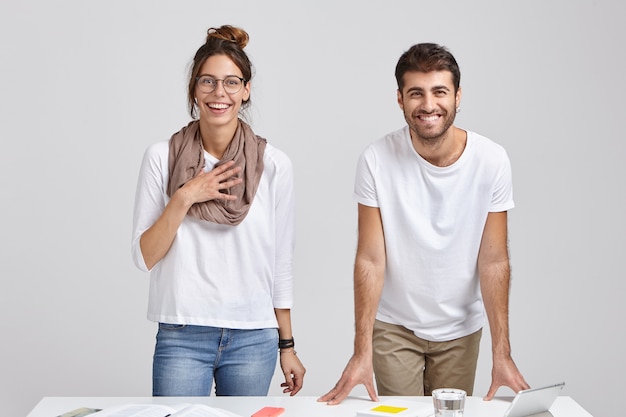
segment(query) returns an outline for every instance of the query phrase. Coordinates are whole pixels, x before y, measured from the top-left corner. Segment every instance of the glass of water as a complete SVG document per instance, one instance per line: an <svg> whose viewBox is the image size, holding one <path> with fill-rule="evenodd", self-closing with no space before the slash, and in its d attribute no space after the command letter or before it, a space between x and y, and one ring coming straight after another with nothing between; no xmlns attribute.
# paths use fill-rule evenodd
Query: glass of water
<svg viewBox="0 0 626 417"><path fill-rule="evenodd" d="M435 415L437 417L462 417L463 415L466 392L463 390L451 388L441 388L433 391L432 393Z"/></svg>

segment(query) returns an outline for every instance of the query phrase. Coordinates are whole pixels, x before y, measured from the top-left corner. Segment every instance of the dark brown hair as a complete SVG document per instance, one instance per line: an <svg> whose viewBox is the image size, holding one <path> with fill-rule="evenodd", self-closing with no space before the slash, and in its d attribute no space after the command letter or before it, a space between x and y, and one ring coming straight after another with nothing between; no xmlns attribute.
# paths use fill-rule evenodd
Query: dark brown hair
<svg viewBox="0 0 626 417"><path fill-rule="evenodd" d="M205 44L200 47L195 54L189 75L188 90L188 107L191 117L195 119L197 115L195 104L195 97L196 77L198 76L202 66L209 57L216 55L224 55L230 58L237 66L241 70L244 80L244 85L252 79L252 65L247 55L243 50L248 43L249 39L247 32L240 28L228 25L225 25L218 28L209 28L207 31L207 36ZM249 106L250 98L242 103L242 109Z"/></svg>
<svg viewBox="0 0 626 417"><path fill-rule="evenodd" d="M420 43L413 46L400 57L396 66L395 75L399 90L402 91L404 84L403 76L407 72L415 71L420 72L442 71L446 70L452 72L452 78L456 94L460 85L460 69L454 57L446 47L432 43Z"/></svg>

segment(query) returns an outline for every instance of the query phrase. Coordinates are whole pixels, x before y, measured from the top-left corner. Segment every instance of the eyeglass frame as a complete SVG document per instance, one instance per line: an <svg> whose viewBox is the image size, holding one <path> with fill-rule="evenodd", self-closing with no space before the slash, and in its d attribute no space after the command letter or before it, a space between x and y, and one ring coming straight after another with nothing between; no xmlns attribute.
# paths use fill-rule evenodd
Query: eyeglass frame
<svg viewBox="0 0 626 417"><path fill-rule="evenodd" d="M229 75L222 79L218 79L213 77L209 75L200 75L195 77L196 87L202 89L202 87L198 85L199 80L204 77L212 78L216 83L212 91L206 91L206 93L212 93L216 90L218 85L217 81L221 81L225 92L230 95L239 93L242 89L242 88L246 86L249 80L235 75ZM227 91L223 81L229 78L235 78L239 79L242 83L240 89L232 93Z"/></svg>

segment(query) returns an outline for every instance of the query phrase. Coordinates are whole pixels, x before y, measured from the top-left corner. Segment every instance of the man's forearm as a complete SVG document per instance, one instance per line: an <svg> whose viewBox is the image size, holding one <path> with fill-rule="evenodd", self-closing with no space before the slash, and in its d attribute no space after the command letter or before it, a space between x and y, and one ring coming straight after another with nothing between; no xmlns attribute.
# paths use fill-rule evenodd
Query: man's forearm
<svg viewBox="0 0 626 417"><path fill-rule="evenodd" d="M509 336L509 300L510 278L510 268L508 260L507 261L497 262L481 268L480 273L481 290L489 323L492 341L492 350L494 356L510 356L511 352Z"/></svg>
<svg viewBox="0 0 626 417"><path fill-rule="evenodd" d="M355 263L354 278L355 330L354 353L358 355L363 354L371 354L373 329L376 313L381 296L384 279L384 268L358 259Z"/></svg>

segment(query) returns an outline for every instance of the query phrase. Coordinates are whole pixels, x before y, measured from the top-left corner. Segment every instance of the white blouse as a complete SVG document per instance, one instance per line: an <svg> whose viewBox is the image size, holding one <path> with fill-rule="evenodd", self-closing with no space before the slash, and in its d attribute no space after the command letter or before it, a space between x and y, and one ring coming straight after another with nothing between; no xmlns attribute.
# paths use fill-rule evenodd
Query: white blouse
<svg viewBox="0 0 626 417"><path fill-rule="evenodd" d="M150 271L149 303L147 316L150 321L243 329L278 327L273 308L291 308L293 301L293 282L292 261L295 242L295 199L292 164L288 156L268 143L264 155L264 169L256 195L246 218L237 226L222 225L186 216L179 228L169 252ZM146 150L140 170L135 200L132 241L132 255L135 266L144 271L148 271L139 245L140 237L160 216L169 200L167 193L169 140L153 144ZM205 151L206 171L211 170L218 160Z"/></svg>

